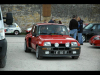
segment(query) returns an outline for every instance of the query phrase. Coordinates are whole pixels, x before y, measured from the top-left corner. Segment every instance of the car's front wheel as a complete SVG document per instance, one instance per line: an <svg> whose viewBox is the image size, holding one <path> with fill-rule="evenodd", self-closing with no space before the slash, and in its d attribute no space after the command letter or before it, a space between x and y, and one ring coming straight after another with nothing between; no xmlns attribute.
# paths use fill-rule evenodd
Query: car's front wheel
<svg viewBox="0 0 100 75"><path fill-rule="evenodd" d="M31 52L31 49L28 49L26 40L24 43L24 48L25 52Z"/></svg>
<svg viewBox="0 0 100 75"><path fill-rule="evenodd" d="M18 35L19 33L18 29L17 31L16 29L14 32L15 35Z"/></svg>
<svg viewBox="0 0 100 75"><path fill-rule="evenodd" d="M85 35L82 35L82 39L84 43L86 40L86 39Z"/></svg>
<svg viewBox="0 0 100 75"><path fill-rule="evenodd" d="M36 52L36 57L37 59L41 59L43 57L40 57L39 53L39 49L37 45Z"/></svg>

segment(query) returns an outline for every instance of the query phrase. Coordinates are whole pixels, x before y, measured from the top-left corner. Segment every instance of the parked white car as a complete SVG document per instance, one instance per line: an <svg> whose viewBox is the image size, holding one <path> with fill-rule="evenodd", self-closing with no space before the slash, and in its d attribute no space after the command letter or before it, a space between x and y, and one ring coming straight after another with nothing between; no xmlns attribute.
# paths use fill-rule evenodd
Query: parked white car
<svg viewBox="0 0 100 75"><path fill-rule="evenodd" d="M12 24L14 25L5 25L7 24L3 25L6 27L4 27L5 31L5 33L15 33L13 34L17 35L22 32L21 28L15 23Z"/></svg>

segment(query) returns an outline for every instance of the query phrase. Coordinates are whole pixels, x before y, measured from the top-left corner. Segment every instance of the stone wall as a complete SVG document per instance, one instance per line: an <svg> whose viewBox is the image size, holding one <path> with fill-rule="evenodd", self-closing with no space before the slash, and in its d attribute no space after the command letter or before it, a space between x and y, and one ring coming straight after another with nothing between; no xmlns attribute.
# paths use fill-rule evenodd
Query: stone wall
<svg viewBox="0 0 100 75"><path fill-rule="evenodd" d="M5 17L7 12L12 12L14 20L14 22L15 22L20 26L24 33L25 31L28 27L31 27L33 23L36 23L43 22L46 18L48 22L52 16L53 16L56 21L57 21L61 20L63 24L67 25L67 26L69 25L69 21L71 20L72 15L76 15L81 17L84 21L84 23L86 23L99 22L100 20L100 4L51 4L51 16L49 17L43 17L42 14L42 4L2 4L1 7L3 13L3 17L4 15Z"/></svg>

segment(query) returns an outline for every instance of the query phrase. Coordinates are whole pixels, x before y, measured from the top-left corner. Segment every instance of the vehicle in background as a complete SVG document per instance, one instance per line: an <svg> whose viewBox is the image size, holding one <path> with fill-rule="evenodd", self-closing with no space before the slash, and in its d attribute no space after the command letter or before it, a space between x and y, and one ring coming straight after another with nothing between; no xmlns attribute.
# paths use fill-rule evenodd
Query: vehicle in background
<svg viewBox="0 0 100 75"><path fill-rule="evenodd" d="M96 47L100 47L100 35L94 35L96 36L92 36L89 41L90 44Z"/></svg>
<svg viewBox="0 0 100 75"><path fill-rule="evenodd" d="M70 56L74 59L78 59L80 55L81 46L80 46L79 42L70 36L69 37L69 33L66 26L62 24L52 23L36 23L38 24L34 24L30 33L26 35L25 40L24 48L25 52L30 52L32 51L36 53L36 57L37 59L41 59L43 57L65 57Z"/></svg>
<svg viewBox="0 0 100 75"><path fill-rule="evenodd" d="M90 23L90 24L84 27L82 35L83 41L89 41L90 38L95 35L99 35L100 33L100 23Z"/></svg>
<svg viewBox="0 0 100 75"><path fill-rule="evenodd" d="M12 35L12 33L16 35L17 35L22 32L21 28L15 23L11 24L13 25L9 25L5 24L4 26L6 27L4 27L6 35L7 33L11 33Z"/></svg>
<svg viewBox="0 0 100 75"><path fill-rule="evenodd" d="M30 32L32 28L32 27L26 29L26 34L30 33Z"/></svg>

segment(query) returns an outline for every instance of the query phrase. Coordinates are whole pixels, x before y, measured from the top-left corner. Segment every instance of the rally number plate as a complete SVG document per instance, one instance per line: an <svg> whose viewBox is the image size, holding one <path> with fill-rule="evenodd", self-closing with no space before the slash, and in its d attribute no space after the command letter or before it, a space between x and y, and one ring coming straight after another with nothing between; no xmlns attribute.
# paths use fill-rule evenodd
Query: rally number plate
<svg viewBox="0 0 100 75"><path fill-rule="evenodd" d="M68 51L54 51L54 54L68 54Z"/></svg>

